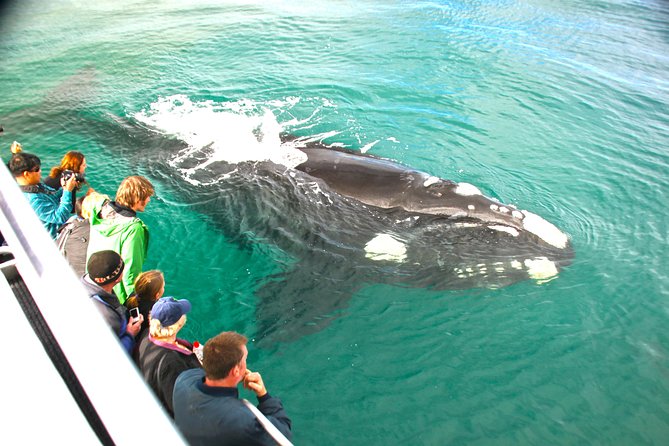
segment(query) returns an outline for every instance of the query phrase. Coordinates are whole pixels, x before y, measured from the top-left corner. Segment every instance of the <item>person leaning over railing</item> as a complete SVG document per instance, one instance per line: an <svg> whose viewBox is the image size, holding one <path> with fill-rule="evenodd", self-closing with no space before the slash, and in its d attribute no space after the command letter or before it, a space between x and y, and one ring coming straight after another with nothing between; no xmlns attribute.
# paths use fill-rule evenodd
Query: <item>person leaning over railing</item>
<svg viewBox="0 0 669 446"><path fill-rule="evenodd" d="M163 273L158 270L150 270L141 273L135 281L135 292L128 298L124 304L129 309L138 308L144 319L140 332L137 338L139 342L149 330L149 314L155 302L163 296L165 289L165 281Z"/></svg>
<svg viewBox="0 0 669 446"><path fill-rule="evenodd" d="M60 164L52 168L49 174L43 181L45 184L55 190L61 189L61 179L74 174L77 178L78 182L77 186L73 192L73 199L76 203L76 195L86 181L84 176L87 165L85 157L81 152L75 151L69 151L63 157ZM71 211L76 212L76 208Z"/></svg>
<svg viewBox="0 0 669 446"><path fill-rule="evenodd" d="M270 396L260 374L247 369L246 362L248 353L246 337L236 332L224 332L205 342L204 350L203 369L191 369L180 374L175 383L173 397L173 406L176 424L190 444L204 446L271 445L275 446L276 442L256 417L239 398L237 386L241 381L244 387L256 393L258 404L257 408L289 441L291 437L291 422L278 398Z"/></svg>
<svg viewBox="0 0 669 446"><path fill-rule="evenodd" d="M191 309L191 303L186 299L176 299L172 297L161 297L153 306L149 316L150 322L149 335L139 339L138 356L138 364L145 379L158 398L169 415L173 417L173 409L172 400L174 384L178 376L185 370L202 367L194 352L192 343L176 337L185 324L187 319L186 315Z"/></svg>
<svg viewBox="0 0 669 446"><path fill-rule="evenodd" d="M67 221L73 208L73 190L79 185L74 175L70 176L67 180L61 179L62 188L56 191L41 182L41 160L35 155L23 152L20 145L15 143L11 146L13 154L7 165L11 173L35 212L53 239L56 239L58 228Z"/></svg>
<svg viewBox="0 0 669 446"><path fill-rule="evenodd" d="M81 278L81 282L89 296L98 310L119 340L128 355L132 355L135 344L143 319L141 315L135 319L129 318L128 310L119 301L112 288L121 280L124 268L124 262L118 253L110 250L95 252L87 262L87 269L88 273Z"/></svg>
<svg viewBox="0 0 669 446"><path fill-rule="evenodd" d="M141 271L148 252L149 238L149 229L137 215L138 212L143 212L154 194L154 188L149 180L141 176L131 176L124 179L119 186L114 201L108 201L93 210L91 217L90 241L88 247L88 258L97 251L110 249L119 253L125 262L125 270L121 281L116 286L114 290L120 301L123 305L126 300L134 291L134 282Z"/></svg>

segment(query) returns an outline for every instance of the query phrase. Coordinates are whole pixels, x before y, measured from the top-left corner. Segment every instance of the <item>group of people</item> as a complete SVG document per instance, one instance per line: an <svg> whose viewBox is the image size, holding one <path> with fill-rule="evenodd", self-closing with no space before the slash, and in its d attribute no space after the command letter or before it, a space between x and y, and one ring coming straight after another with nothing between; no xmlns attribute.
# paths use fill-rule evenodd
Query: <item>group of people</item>
<svg viewBox="0 0 669 446"><path fill-rule="evenodd" d="M224 332L208 340L200 353L189 341L176 337L184 326L192 306L188 300L164 296L165 280L163 273L157 270L141 271L148 252L149 234L147 226L136 214L144 211L155 191L150 181L142 176L131 176L124 179L119 186L114 200L89 188L85 195L76 197L85 185L86 160L82 152L70 151L42 182L41 161L36 155L24 152L19 144L13 143L12 154L7 166L31 206L82 283L88 295L141 373L161 404L189 443L195 445L267 445L276 443L255 415L239 398L238 387L239 383L256 394L258 401L257 407L284 436L291 438L291 423L279 399L269 395L260 374L247 369L247 338L236 332Z"/></svg>

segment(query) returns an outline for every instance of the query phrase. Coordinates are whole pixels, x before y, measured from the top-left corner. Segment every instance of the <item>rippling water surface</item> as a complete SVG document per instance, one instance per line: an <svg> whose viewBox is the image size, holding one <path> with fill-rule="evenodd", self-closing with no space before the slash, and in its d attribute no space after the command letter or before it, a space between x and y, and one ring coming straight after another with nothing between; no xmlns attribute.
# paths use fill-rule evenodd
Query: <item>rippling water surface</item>
<svg viewBox="0 0 669 446"><path fill-rule="evenodd" d="M0 121L5 128L3 160L14 139L49 165L57 162L64 151L73 147L87 153L90 183L110 195L123 177L136 172L150 177L159 192L143 216L152 233L147 267L165 271L168 294L189 298L195 305L185 330L187 337L202 341L224 329L242 331L252 339L249 365L262 372L271 393L281 397L293 421L295 444L665 444L669 434L669 278L666 271L669 187L669 8L662 0L558 1L331 2L144 1L91 2L31 1L7 3L1 17ZM266 175L231 173L236 165L262 169L264 159L291 165L289 150L277 138L281 132L385 157L441 177L474 184L488 195L545 217L570 235L576 255L572 263L550 282L522 281L510 286L449 290L371 280L360 282L342 243L367 230L359 209L342 201L328 211L353 223L336 238L325 214L315 216L289 194L300 190L327 203L328 195L301 188L288 169ZM290 320L309 321L295 329Z"/></svg>

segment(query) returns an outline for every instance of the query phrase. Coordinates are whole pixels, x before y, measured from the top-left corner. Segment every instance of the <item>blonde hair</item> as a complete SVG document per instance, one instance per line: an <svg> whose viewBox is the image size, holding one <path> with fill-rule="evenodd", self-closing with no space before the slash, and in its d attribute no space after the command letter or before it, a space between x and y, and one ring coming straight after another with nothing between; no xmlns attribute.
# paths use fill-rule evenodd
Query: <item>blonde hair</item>
<svg viewBox="0 0 669 446"><path fill-rule="evenodd" d="M158 319L153 319L149 314L149 332L152 338L169 338L176 335L181 328L186 324L187 317L184 313L177 322L170 326L164 327Z"/></svg>
<svg viewBox="0 0 669 446"><path fill-rule="evenodd" d="M149 198L155 193L155 189L149 180L141 176L129 176L122 181L117 191L115 201L120 205L131 208L136 204Z"/></svg>
<svg viewBox="0 0 669 446"><path fill-rule="evenodd" d="M81 206L81 217L85 219L90 219L95 209L100 207L100 204L109 199L108 195L102 194L94 191L90 191L83 200Z"/></svg>

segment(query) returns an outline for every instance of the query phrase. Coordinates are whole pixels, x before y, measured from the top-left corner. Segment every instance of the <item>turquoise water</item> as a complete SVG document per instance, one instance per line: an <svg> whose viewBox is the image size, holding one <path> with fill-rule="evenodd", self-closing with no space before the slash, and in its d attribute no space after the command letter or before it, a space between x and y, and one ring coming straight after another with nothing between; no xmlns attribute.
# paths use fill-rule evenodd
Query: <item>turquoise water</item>
<svg viewBox="0 0 669 446"><path fill-rule="evenodd" d="M669 434L669 278L666 272L669 186L669 9L664 1L577 1L312 2L122 1L108 2L15 2L1 16L0 121L5 127L3 160L13 139L51 166L68 148L86 152L90 183L110 195L123 177L136 172L150 177L159 192L143 216L152 233L147 267L165 271L168 293L194 302L185 337L204 340L222 330L242 331L251 338L249 366L261 372L271 393L281 397L293 421L296 445L432 444L665 444ZM248 184L229 185L219 202L211 186L204 185L177 164L209 147L208 160L239 161L272 158L284 148L267 137L261 145L256 134L272 135L280 130L392 159L441 177L472 183L489 195L545 217L571 236L576 255L572 264L547 284L529 280L505 287L449 291L368 281L347 294L326 284L308 295L321 305L311 329L292 339L262 342L258 309L270 275L307 264L251 210L237 206L232 191ZM309 303L298 301L284 311L298 313ZM324 278L341 265L322 265Z"/></svg>

